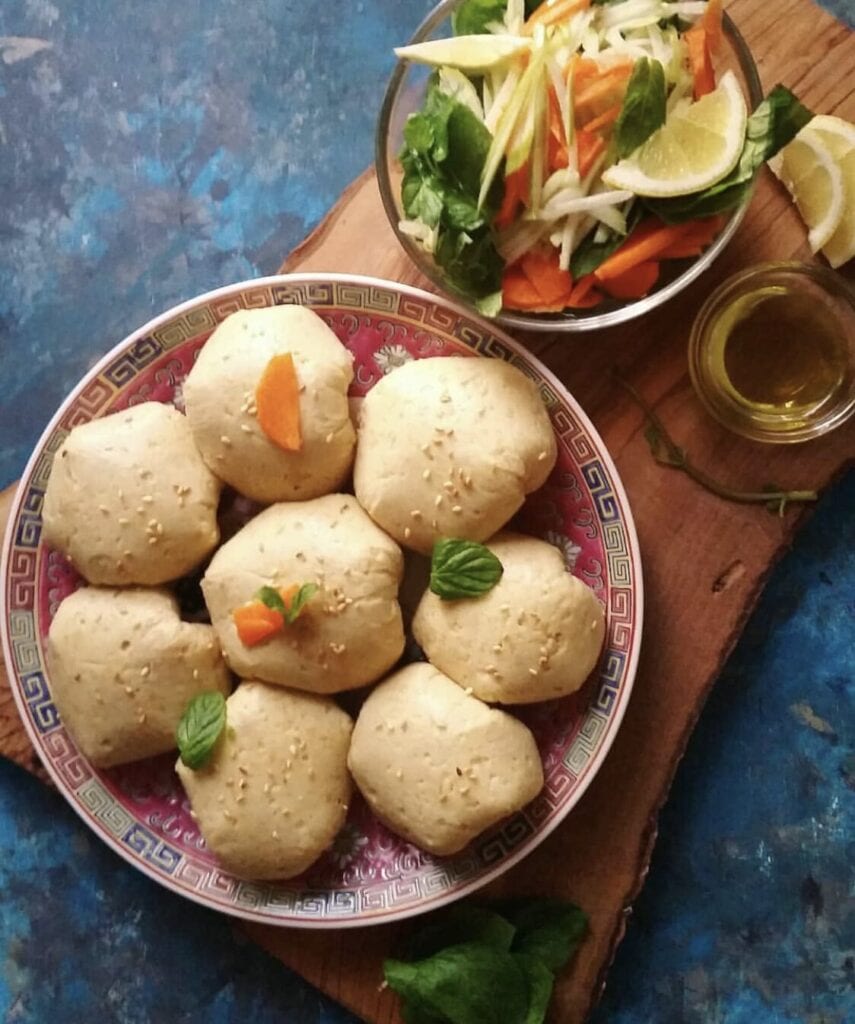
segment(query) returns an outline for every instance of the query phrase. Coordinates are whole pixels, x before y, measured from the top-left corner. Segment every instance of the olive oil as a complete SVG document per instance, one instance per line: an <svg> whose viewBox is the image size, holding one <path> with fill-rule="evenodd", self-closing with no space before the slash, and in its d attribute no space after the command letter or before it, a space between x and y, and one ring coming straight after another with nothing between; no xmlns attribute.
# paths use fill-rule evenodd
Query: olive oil
<svg viewBox="0 0 855 1024"><path fill-rule="evenodd" d="M816 296L775 284L736 296L722 308L709 326L710 368L722 387L739 404L762 417L767 425L780 416L782 431L800 425L804 418L834 398L845 382L849 352L843 326L833 312Z"/></svg>

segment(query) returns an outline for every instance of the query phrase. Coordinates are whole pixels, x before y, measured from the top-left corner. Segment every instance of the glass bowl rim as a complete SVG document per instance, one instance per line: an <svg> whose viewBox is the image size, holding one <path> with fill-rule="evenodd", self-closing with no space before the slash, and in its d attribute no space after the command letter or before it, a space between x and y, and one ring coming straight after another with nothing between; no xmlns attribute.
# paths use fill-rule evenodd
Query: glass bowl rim
<svg viewBox="0 0 855 1024"><path fill-rule="evenodd" d="M683 290L709 268L732 238L743 220L754 193L753 184L740 206L733 210L726 225L709 248L677 277L660 290L608 312L587 317L575 317L566 313L527 315L503 309L492 319L504 327L536 332L580 333L612 327L640 317L663 304ZM388 171L386 153L393 108L410 62L398 59L388 82L379 114L375 139L375 168L382 204L397 240L417 268L448 297L466 306L476 315L480 315L471 300L450 288L439 269L410 237L400 232L398 225L399 215ZM748 91L749 114L764 98L758 69L747 43L728 14L723 12L723 32L734 52ZM464 0L441 0L418 25L407 46L424 41Z"/></svg>
<svg viewBox="0 0 855 1024"><path fill-rule="evenodd" d="M800 443L820 437L847 422L855 413L855 383L842 401L802 427L789 431L772 431L750 420L735 402L724 399L720 388L709 383L707 374L703 371L701 358L706 346L705 327L722 303L735 294L747 281L759 284L781 275L790 275L797 279L810 278L827 293L835 295L848 304L855 319L855 288L846 278L821 264L790 260L772 260L755 264L734 273L721 282L708 296L696 314L690 331L687 349L689 374L695 393L708 413L720 424L729 430L753 441L777 445ZM724 406L742 417L740 422L726 420L721 413ZM855 347L855 343L850 343L850 352Z"/></svg>

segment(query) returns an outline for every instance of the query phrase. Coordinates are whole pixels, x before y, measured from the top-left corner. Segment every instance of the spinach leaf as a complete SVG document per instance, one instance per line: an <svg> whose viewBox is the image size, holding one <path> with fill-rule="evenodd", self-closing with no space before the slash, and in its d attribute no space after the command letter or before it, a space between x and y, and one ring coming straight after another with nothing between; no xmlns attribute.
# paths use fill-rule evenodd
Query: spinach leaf
<svg viewBox="0 0 855 1024"><path fill-rule="evenodd" d="M529 1005L528 984L526 976L514 956L507 952L478 942L471 942L450 947L418 962L386 960L384 964L385 981L403 998L405 1019L412 1022L450 1021L454 1024L525 1024Z"/></svg>
<svg viewBox="0 0 855 1024"><path fill-rule="evenodd" d="M666 115L666 84L662 64L657 60L642 58L635 63L626 91L621 111L615 126L615 138L617 157L626 157L641 145L664 123Z"/></svg>
<svg viewBox="0 0 855 1024"><path fill-rule="evenodd" d="M748 119L745 140L741 156L734 170L721 181L698 193L662 200L645 199L645 206L667 223L680 223L686 220L709 216L733 209L741 204L753 187L755 174L765 162L791 141L795 136L812 118L813 114L785 86L777 85L768 95Z"/></svg>
<svg viewBox="0 0 855 1024"><path fill-rule="evenodd" d="M624 242L641 220L643 209L637 201L632 207L627 218L627 234L623 235L616 232L610 232L609 236L602 242L594 241L598 228L594 227L582 241L571 256L570 268L574 281L594 271Z"/></svg>
<svg viewBox="0 0 855 1024"><path fill-rule="evenodd" d="M500 290L504 262L498 252L489 230L486 226L473 233L448 229L440 232L434 256L437 263L445 272L451 285L463 293L476 297L487 297Z"/></svg>
<svg viewBox="0 0 855 1024"><path fill-rule="evenodd" d="M496 909L517 929L510 951L532 957L540 961L553 972L561 970L570 959L587 932L587 917L582 910L575 905L551 899L542 898L518 900L499 905Z"/></svg>
<svg viewBox="0 0 855 1024"><path fill-rule="evenodd" d="M454 12L451 19L452 29L455 35L483 34L489 31L487 26L492 23L502 21L507 7L507 0L465 0Z"/></svg>

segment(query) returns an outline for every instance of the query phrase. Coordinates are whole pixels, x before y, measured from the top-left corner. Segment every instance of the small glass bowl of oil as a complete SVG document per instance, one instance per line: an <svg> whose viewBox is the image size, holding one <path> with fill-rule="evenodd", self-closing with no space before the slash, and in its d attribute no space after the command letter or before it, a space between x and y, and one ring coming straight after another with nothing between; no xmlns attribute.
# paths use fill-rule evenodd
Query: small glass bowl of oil
<svg viewBox="0 0 855 1024"><path fill-rule="evenodd" d="M855 290L842 276L821 266L790 262L762 263L728 279L711 294L696 317L689 341L689 370L695 390L708 411L725 426L754 440L777 443L799 442L814 438L844 423L855 411Z"/></svg>

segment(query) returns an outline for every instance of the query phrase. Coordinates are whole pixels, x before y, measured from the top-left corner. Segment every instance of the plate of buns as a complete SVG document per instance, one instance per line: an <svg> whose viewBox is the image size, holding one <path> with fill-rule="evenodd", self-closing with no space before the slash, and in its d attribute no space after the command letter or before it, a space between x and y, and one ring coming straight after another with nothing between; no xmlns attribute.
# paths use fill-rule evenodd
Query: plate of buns
<svg viewBox="0 0 855 1024"><path fill-rule="evenodd" d="M48 425L22 477L2 553L2 641L12 689L28 735L61 793L92 830L134 866L184 897L249 920L304 927L357 927L415 915L468 894L520 861L562 821L586 790L615 738L630 696L639 656L643 599L638 543L627 499L611 458L587 417L557 379L510 337L460 307L418 289L352 275L303 274L258 279L213 291L164 313L118 344L77 385Z"/></svg>

